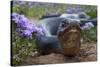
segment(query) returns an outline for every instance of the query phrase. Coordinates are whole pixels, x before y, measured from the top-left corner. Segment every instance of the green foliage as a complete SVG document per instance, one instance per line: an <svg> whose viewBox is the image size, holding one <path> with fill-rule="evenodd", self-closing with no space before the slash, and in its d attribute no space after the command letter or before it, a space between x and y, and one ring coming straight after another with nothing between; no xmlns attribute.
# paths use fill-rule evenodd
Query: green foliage
<svg viewBox="0 0 100 67"><path fill-rule="evenodd" d="M12 8L12 12L20 13L20 11L21 7L17 5L13 7Z"/></svg>
<svg viewBox="0 0 100 67"><path fill-rule="evenodd" d="M89 6L85 7L87 15L89 15L91 19L96 18L97 18L97 6Z"/></svg>
<svg viewBox="0 0 100 67"><path fill-rule="evenodd" d="M35 51L36 49L35 39L34 35L32 40L30 40L19 36L19 35L15 30L14 32L15 28L14 26L16 25L12 24L12 30L13 28L12 33L12 45L11 43L12 47L12 65L17 65L21 64L22 61L26 58L28 57L26 56L30 56L30 53Z"/></svg>
<svg viewBox="0 0 100 67"><path fill-rule="evenodd" d="M89 30L86 30L82 31L82 36L85 41L89 41L92 42L90 41L96 42L97 40L97 26L94 27Z"/></svg>
<svg viewBox="0 0 100 67"><path fill-rule="evenodd" d="M44 9L45 10L41 5L39 8L32 6L31 8L27 7L14 6L12 9L12 11L20 14L24 14L26 16L30 19L34 17L35 19L39 19L44 13Z"/></svg>
<svg viewBox="0 0 100 67"><path fill-rule="evenodd" d="M53 7L53 6L48 8L44 6L35 7L35 6L30 7L26 6L21 6L15 5L17 6L13 6L12 11L12 12L16 12L20 14L24 14L26 16L30 19L34 18L38 20L40 17L41 19L41 15L42 16L49 13L49 14L52 13L50 14L55 13L63 13L64 11L65 9L66 11L66 6L64 5L60 5Z"/></svg>
<svg viewBox="0 0 100 67"><path fill-rule="evenodd" d="M90 11L92 12L87 12L87 15L89 15L91 19L96 18L97 18L97 11Z"/></svg>

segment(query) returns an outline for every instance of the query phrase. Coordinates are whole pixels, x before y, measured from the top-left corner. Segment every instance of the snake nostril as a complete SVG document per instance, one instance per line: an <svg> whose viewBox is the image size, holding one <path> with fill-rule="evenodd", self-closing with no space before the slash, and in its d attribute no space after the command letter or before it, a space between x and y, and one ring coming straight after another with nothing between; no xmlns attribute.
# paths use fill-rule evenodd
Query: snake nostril
<svg viewBox="0 0 100 67"><path fill-rule="evenodd" d="M62 24L62 27L65 27L65 24Z"/></svg>

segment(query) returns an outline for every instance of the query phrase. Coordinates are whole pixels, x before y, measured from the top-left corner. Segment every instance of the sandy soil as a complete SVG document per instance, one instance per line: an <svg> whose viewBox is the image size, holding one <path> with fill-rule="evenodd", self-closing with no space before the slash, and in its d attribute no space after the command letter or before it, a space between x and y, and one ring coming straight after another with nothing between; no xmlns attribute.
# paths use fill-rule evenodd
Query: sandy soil
<svg viewBox="0 0 100 67"><path fill-rule="evenodd" d="M62 63L66 63L79 62L83 62L92 61L96 61L97 60L97 56L96 47L97 46L96 43L83 43L82 45L81 43L81 47L80 54L78 56L72 57L68 57L61 54L52 53L47 55L44 55L40 56L42 55L38 56L35 57L33 56L34 57L30 56L32 57L27 57L27 59L25 59L21 65L33 65L46 64L53 64Z"/></svg>

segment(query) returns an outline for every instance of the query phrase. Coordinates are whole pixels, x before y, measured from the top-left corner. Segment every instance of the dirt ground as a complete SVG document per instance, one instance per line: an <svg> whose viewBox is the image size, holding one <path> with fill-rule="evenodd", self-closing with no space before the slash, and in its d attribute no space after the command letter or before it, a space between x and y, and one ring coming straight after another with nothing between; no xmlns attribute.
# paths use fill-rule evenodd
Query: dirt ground
<svg viewBox="0 0 100 67"><path fill-rule="evenodd" d="M94 61L98 60L97 59L97 53L96 48L97 44L95 43L82 43L81 45L80 54L78 56L72 57L68 57L61 54L52 53L47 55L40 56L36 57L32 56L34 57L30 56L32 57L27 57L27 59L25 59L21 65L33 65L46 64L52 64L63 63L67 63L80 62Z"/></svg>

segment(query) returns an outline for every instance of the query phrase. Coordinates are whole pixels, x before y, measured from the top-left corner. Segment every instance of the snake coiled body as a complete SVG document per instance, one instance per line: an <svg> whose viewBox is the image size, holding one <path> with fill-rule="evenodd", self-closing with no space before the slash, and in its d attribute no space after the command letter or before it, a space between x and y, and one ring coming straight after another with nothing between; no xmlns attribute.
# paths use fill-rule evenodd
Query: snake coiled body
<svg viewBox="0 0 100 67"><path fill-rule="evenodd" d="M53 15L51 16L45 16L40 20L39 25L41 25L45 30L45 36L36 36L36 41L38 45L38 50L39 48L40 53L44 54L55 53L53 52L63 53L64 55L71 56L76 56L80 51L80 47L81 43L80 42L81 34L81 30L84 30L86 26L87 30L88 29L97 25L97 19L89 19L87 18L83 20L84 19L80 20L82 19L75 19L74 17L74 19L70 17L69 19L67 15L66 15L62 17L63 16L57 15ZM69 15L72 16L72 14Z"/></svg>

